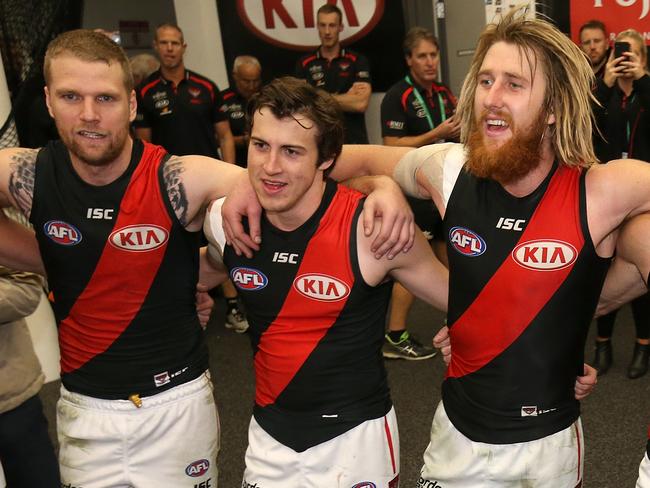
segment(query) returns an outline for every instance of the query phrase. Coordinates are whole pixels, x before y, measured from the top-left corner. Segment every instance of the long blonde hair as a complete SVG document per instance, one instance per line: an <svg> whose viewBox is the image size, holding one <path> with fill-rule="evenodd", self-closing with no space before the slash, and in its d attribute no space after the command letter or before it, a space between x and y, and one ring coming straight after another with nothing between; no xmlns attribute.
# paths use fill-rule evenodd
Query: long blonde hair
<svg viewBox="0 0 650 488"><path fill-rule="evenodd" d="M591 89L595 82L594 74L584 53L566 36L550 23L541 19L525 19L523 7L511 11L504 16L499 23L488 25L480 37L472 63L463 85L457 110L461 119L461 141L465 143L476 124L474 109L474 99L477 87L478 75L486 55L492 45L501 41L517 46L533 71L539 61L544 68L546 85L544 108L547 114L555 114L555 123L551 128L551 139L554 152L562 165L586 167L597 161L593 148L592 135L594 124L591 104L594 99Z"/></svg>

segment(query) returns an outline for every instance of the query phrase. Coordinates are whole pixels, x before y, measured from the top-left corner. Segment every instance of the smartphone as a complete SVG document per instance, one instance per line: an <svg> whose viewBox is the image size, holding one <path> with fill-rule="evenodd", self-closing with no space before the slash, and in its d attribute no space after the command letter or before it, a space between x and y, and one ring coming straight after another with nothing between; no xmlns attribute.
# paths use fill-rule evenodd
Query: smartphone
<svg viewBox="0 0 650 488"><path fill-rule="evenodd" d="M614 58L618 58L624 55L624 53L629 51L631 50L631 46L629 42L616 41L614 45Z"/></svg>

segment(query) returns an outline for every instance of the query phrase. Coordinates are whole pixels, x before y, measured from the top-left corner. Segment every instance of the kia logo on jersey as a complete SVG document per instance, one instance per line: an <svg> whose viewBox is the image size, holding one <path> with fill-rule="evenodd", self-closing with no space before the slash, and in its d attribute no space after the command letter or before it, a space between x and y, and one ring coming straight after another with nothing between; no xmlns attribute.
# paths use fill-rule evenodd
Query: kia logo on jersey
<svg viewBox="0 0 650 488"><path fill-rule="evenodd" d="M450 241L455 250L466 256L473 257L479 256L485 252L487 248L487 246L483 238L471 230L461 227L453 227L450 231L449 235L450 237Z"/></svg>
<svg viewBox="0 0 650 488"><path fill-rule="evenodd" d="M250 268L239 267L232 269L230 275L233 282L238 288L248 291L255 291L263 289L268 283L268 278L260 271Z"/></svg>
<svg viewBox="0 0 650 488"><path fill-rule="evenodd" d="M186 467L185 472L188 476L193 477L199 477L204 475L208 471L210 464L207 459L202 459L195 461L190 464Z"/></svg>
<svg viewBox="0 0 650 488"><path fill-rule="evenodd" d="M237 11L245 27L256 36L267 42L280 47L307 51L316 49L320 44L317 28L316 12L324 2L317 2L301 0L237 0ZM338 5L342 12L344 28L340 35L340 40L346 44L352 43L368 34L382 18L385 0L342 0Z"/></svg>
<svg viewBox="0 0 650 488"><path fill-rule="evenodd" d="M573 264L577 257L577 252L574 246L564 241L554 240L538 240L528 241L518 245L512 252L513 259L524 268L540 271L553 271L565 268Z"/></svg>
<svg viewBox="0 0 650 488"><path fill-rule="evenodd" d="M136 252L144 252L156 249L164 245L168 238L168 234L167 230L156 225L138 224L121 228L113 232L109 237L109 242L115 247L122 250Z"/></svg>
<svg viewBox="0 0 650 488"><path fill-rule="evenodd" d="M345 299L350 294L350 287L342 281L336 278L322 274L304 274L297 277L294 281L293 286L299 293L306 297L317 300L331 302Z"/></svg>
<svg viewBox="0 0 650 488"><path fill-rule="evenodd" d="M45 223L43 228L45 235L49 237L54 242L60 245L69 246L73 246L78 244L82 241L82 236L79 230L74 226L65 222L57 220L53 220Z"/></svg>

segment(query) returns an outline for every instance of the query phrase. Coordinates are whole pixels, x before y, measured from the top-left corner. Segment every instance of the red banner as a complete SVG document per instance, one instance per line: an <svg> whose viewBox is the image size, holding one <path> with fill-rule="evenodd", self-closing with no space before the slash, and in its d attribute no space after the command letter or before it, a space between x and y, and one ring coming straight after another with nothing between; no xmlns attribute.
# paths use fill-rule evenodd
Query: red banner
<svg viewBox="0 0 650 488"><path fill-rule="evenodd" d="M579 44L579 30L582 24L590 20L595 19L602 21L606 25L608 37L612 42L619 32L631 28L636 30L646 39L646 44L650 44L650 0L571 0L570 8L571 38Z"/></svg>

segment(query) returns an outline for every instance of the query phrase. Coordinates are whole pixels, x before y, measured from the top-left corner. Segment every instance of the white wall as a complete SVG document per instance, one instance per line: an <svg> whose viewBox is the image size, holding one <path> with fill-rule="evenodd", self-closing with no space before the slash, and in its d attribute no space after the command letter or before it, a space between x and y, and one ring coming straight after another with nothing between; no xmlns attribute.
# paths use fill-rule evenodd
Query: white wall
<svg viewBox="0 0 650 488"><path fill-rule="evenodd" d="M141 49L126 49L129 56L143 52L151 52L151 43L156 26L163 23L177 23L173 0L113 0L109 1L101 0L85 0L83 9L82 28L94 29L101 28L110 31L118 30L120 21L145 21L149 23L149 35L147 46Z"/></svg>
<svg viewBox="0 0 650 488"><path fill-rule="evenodd" d="M177 22L179 26L183 30L188 47L184 58L186 67L196 71L212 80L222 89L229 86L224 54L221 39L221 34L216 0L174 0Z"/></svg>

